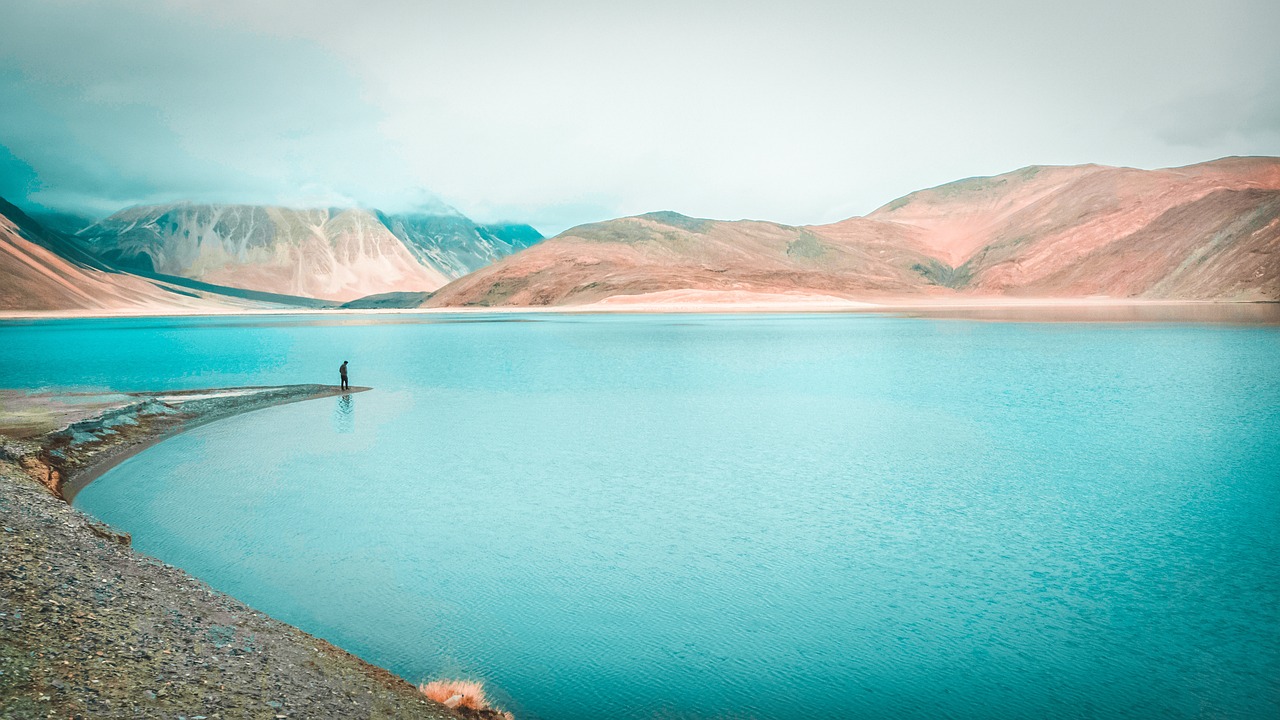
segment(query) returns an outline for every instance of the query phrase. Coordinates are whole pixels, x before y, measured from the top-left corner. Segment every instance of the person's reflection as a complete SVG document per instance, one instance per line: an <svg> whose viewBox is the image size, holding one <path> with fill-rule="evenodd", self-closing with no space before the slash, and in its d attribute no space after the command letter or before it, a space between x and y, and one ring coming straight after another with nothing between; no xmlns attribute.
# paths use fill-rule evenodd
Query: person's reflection
<svg viewBox="0 0 1280 720"><path fill-rule="evenodd" d="M339 398L334 418L336 431L339 433L345 434L354 432L354 403L352 394L344 394Z"/></svg>

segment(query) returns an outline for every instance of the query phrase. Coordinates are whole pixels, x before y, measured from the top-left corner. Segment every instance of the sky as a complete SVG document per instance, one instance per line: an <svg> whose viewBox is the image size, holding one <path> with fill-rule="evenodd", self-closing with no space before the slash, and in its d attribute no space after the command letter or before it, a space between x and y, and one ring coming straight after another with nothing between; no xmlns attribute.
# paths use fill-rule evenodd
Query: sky
<svg viewBox="0 0 1280 720"><path fill-rule="evenodd" d="M907 192L966 177L1001 173L1031 164L1096 163L1151 168L1189 164L1228 155L1280 155L1280 1L1258 0L871 2L669 2L294 0L0 0L0 196L25 207L102 216L131 205L185 200L318 206L365 205L393 212L445 202L481 222L523 221L550 235L581 223L658 210L719 219L765 219L791 224L822 223L864 214Z"/></svg>

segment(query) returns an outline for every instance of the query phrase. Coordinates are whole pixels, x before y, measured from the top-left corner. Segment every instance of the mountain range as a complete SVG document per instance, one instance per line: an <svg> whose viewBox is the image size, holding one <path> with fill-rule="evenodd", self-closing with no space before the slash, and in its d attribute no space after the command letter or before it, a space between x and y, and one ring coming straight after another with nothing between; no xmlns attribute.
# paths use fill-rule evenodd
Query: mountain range
<svg viewBox="0 0 1280 720"><path fill-rule="evenodd" d="M483 226L457 213L417 213L392 215L361 208L297 209L273 206L180 203L172 205L133 207L77 231L74 238L91 254L120 268L182 277L237 288L343 302L376 293L432 290L542 239L540 233L526 225Z"/></svg>
<svg viewBox="0 0 1280 720"><path fill-rule="evenodd" d="M1186 167L1152 170L1098 166L1034 166L996 176L963 180L909 194L866 215L827 225L791 226L759 221L715 221L659 212L575 227L547 241L446 285L421 302L427 306L573 305L622 298L660 298L680 290L743 294L813 294L851 299L960 296L1087 297L1206 300L1280 300L1280 158L1230 158Z"/></svg>
<svg viewBox="0 0 1280 720"><path fill-rule="evenodd" d="M391 215L363 208L299 209L270 206L183 203L129 208L99 221L80 221L71 214L48 214L37 220L0 198L0 310L113 311L164 312L286 307L334 307L345 301L383 292L429 291L543 239L531 226L518 224L480 225L451 209Z"/></svg>
<svg viewBox="0 0 1280 720"><path fill-rule="evenodd" d="M736 300L783 295L878 301L982 297L1069 298L1092 297L1232 301L1280 301L1280 157L1232 158L1183 167L1153 170L1100 166L1033 166L996 176L967 179L908 194L866 215L824 225L794 226L756 220L712 221L664 211L579 226L546 240L528 225L480 225L454 211L392 214L361 208L300 209L252 205L179 204L130 208L71 233L48 228L0 200L0 310L145 310L260 307L356 307L562 306L609 302L641 302L693 295Z"/></svg>

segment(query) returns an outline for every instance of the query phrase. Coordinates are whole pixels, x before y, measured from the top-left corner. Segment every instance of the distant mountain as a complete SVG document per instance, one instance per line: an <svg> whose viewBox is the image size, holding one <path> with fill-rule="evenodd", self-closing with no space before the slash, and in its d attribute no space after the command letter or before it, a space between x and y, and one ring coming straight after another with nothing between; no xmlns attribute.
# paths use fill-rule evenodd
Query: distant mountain
<svg viewBox="0 0 1280 720"><path fill-rule="evenodd" d="M430 296L429 292L408 293L400 292L395 292L367 296L341 304L338 308L345 309L374 310L379 309L399 309L419 307L423 305Z"/></svg>
<svg viewBox="0 0 1280 720"><path fill-rule="evenodd" d="M990 295L1230 300L1280 300L1280 158L1227 158L1204 164L1153 171L1098 166L1032 167L997 176L964 180L910 194L865 216L827 225L796 227L753 221L712 221L661 212L576 227L439 289L424 302L429 306L562 305L589 303L610 297L687 290L762 293L814 293L856 299L925 295Z"/></svg>
<svg viewBox="0 0 1280 720"><path fill-rule="evenodd" d="M450 280L461 277L526 248L542 240L543 236L530 226L521 224L493 225L480 225L461 215L405 213L390 215L378 215L380 219L396 237L400 238L421 263L437 269Z"/></svg>
<svg viewBox="0 0 1280 720"><path fill-rule="evenodd" d="M47 230L65 235L73 235L78 231L90 225L94 222L93 218L76 213L45 210L29 211L26 214Z"/></svg>
<svg viewBox="0 0 1280 720"><path fill-rule="evenodd" d="M724 222L691 218L672 212L660 212L580 226L446 286L428 299L428 305L554 305L587 303L614 296L692 289L727 291L743 290L774 293L800 290L839 294L856 293L878 294L911 292L921 285L920 275L910 268L932 259L919 248L913 246L904 230L892 224L882 224L854 237L824 237L810 229L755 221Z"/></svg>
<svg viewBox="0 0 1280 720"><path fill-rule="evenodd" d="M121 211L79 232L77 236L94 255L121 266L240 288L341 301L380 292L434 289L449 279L438 270L422 265L373 213L362 210L294 210L275 206L183 204L139 207Z"/></svg>
<svg viewBox="0 0 1280 720"><path fill-rule="evenodd" d="M1052 298L1091 297L1206 300L1280 300L1280 158L1226 158L1192 166L1151 171L1101 166L1035 166L992 177L967 179L909 194L867 215L826 225L797 227L759 221L715 221L659 212L579 226L547 241L526 225L480 225L449 209L395 215L361 209L299 210L267 206L183 204L130 208L68 236L0 201L0 309L96 310L243 307L353 307L574 305L614 299L809 295L868 300L923 297L1010 296ZM75 218L50 217L55 224L70 226Z"/></svg>
<svg viewBox="0 0 1280 720"><path fill-rule="evenodd" d="M48 229L13 205L0 198L0 310L4 311L141 312L206 312L219 310L306 305L311 301L274 296L264 296L182 280L170 281L160 277L146 278L122 271L90 254L64 234Z"/></svg>
<svg viewBox="0 0 1280 720"><path fill-rule="evenodd" d="M357 208L297 209L270 206L179 203L161 206L140 206L121 211L78 232L76 237L92 255L122 267L244 289L345 302L376 293L429 291L542 238L526 225L496 230L476 224L461 215L441 214L386 215L376 211Z"/></svg>

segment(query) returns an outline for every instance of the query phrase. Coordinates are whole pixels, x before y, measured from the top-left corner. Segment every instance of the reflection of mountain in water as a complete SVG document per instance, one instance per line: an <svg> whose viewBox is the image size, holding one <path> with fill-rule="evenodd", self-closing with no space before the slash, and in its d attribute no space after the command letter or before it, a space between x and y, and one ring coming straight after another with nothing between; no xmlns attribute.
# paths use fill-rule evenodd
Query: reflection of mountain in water
<svg viewBox="0 0 1280 720"><path fill-rule="evenodd" d="M334 424L336 432L343 434L349 434L354 432L354 401L352 395L348 394L341 396L338 400L334 415Z"/></svg>

